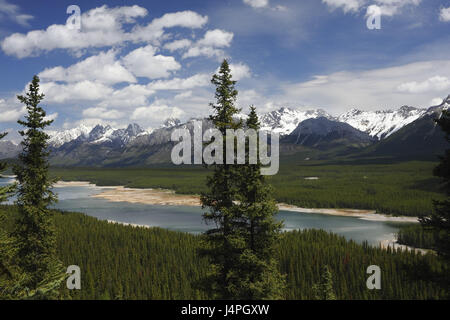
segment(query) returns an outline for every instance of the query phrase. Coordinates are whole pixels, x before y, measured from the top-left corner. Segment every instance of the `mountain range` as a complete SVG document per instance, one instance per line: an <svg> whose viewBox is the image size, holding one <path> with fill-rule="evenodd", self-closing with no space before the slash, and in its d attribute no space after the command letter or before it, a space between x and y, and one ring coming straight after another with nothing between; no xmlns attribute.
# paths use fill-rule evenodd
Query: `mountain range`
<svg viewBox="0 0 450 320"><path fill-rule="evenodd" d="M261 129L281 133L281 144L306 147L324 151L341 149L341 154L357 151L367 155L398 156L440 152L446 148L444 139L435 139L436 135L443 138L443 134L433 121L445 109L450 105L450 94L440 105L425 109L403 106L397 110L375 111L363 111L354 109L335 117L320 109L303 111L290 108L284 108L260 115ZM49 144L52 152L51 163L55 165L105 166L126 165L145 165L170 161L170 151L173 144L170 140L171 132L177 128L186 128L192 132L195 120L202 120L204 130L212 127L208 119L192 119L183 124L179 119L169 118L159 128L147 131L142 129L138 124L130 124L125 128L115 129L108 125L99 124L93 127L82 125L72 129L60 131L48 131L50 138ZM0 158L16 157L21 147L9 141L0 141Z"/></svg>

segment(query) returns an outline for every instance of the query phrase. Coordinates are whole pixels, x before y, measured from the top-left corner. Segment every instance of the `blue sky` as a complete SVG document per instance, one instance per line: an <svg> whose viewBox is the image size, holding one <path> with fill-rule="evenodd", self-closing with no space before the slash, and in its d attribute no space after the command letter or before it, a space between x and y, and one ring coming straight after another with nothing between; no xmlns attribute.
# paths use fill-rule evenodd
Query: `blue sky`
<svg viewBox="0 0 450 320"><path fill-rule="evenodd" d="M188 118L205 115L211 112L207 104L213 100L213 88L208 81L224 57L229 59L240 90L239 105L245 109L252 103L263 113L284 106L299 108L322 108L335 115L354 107L365 110L394 109L406 104L419 107L428 107L450 93L450 1L437 0L303 0L141 1L137 2L125 1L40 1L36 2L0 0L0 130L16 130L15 120L25 113L14 95L21 93L34 74L39 74L46 97L45 106L50 117L55 118L54 129L71 128L81 124L109 123L118 128L134 121L146 128L156 127L168 117ZM77 4L81 10L81 29L69 29L66 25L68 5ZM374 7L381 11L381 30L369 30L366 25L367 15Z"/></svg>

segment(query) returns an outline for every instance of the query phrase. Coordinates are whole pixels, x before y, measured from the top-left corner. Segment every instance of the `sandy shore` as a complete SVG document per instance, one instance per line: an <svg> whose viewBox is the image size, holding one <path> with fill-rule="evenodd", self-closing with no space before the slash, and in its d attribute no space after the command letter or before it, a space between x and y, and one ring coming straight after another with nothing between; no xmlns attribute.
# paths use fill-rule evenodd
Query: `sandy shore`
<svg viewBox="0 0 450 320"><path fill-rule="evenodd" d="M112 189L103 191L100 194L92 195L93 198L99 198L108 200L114 202L122 202L137 203L153 205L185 206L201 206L200 199L198 196L188 195L180 195L171 190L155 189L142 189L126 188L122 186Z"/></svg>
<svg viewBox="0 0 450 320"><path fill-rule="evenodd" d="M380 244L381 248L385 249L389 248L394 249L400 249L403 251L414 251L417 253L425 254L429 252L432 252L432 250L424 249L420 248L416 248L409 246L404 245L397 243L397 241L394 236L392 239L388 239L381 241L380 240Z"/></svg>
<svg viewBox="0 0 450 320"><path fill-rule="evenodd" d="M58 181L58 182L54 184L54 187L93 187L97 187L96 185L91 183L87 181L69 181L71 182L63 181Z"/></svg>
<svg viewBox="0 0 450 320"><path fill-rule="evenodd" d="M299 212L306 213L313 213L330 215L352 217L361 218L359 219L374 221L382 221L405 222L418 222L418 217L396 216L387 215L376 213L376 210L369 210L347 209L321 208L304 208L286 204L280 203L278 206L280 210Z"/></svg>

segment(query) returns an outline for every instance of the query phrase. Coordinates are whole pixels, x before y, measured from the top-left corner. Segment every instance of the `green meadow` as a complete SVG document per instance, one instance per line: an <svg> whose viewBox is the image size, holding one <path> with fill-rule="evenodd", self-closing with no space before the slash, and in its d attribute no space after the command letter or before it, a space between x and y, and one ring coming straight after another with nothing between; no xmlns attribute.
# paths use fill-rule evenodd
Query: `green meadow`
<svg viewBox="0 0 450 320"><path fill-rule="evenodd" d="M439 189L439 179L432 175L432 171L438 162L424 161L392 162L374 161L352 161L348 160L334 161L325 160L317 161L301 161L290 159L284 159L277 175L267 177L272 186L275 198L279 202L310 208L347 208L375 210L379 213L396 215L417 216L430 213L433 199L442 199L443 196ZM112 186L121 185L134 188L158 188L171 189L182 194L199 194L206 190L205 181L208 170L200 166L177 166L164 165L144 168L51 168L52 177L67 181L89 181L101 186Z"/></svg>

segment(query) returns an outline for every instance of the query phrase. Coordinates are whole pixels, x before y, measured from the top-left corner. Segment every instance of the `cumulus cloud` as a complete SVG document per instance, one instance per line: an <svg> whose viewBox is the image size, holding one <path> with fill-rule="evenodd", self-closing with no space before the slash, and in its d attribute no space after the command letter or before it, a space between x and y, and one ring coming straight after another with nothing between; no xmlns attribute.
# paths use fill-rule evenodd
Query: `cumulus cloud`
<svg viewBox="0 0 450 320"><path fill-rule="evenodd" d="M246 78L250 78L251 76L251 72L249 66L243 63L238 63L234 64L232 63L229 65L233 79L233 80L237 81ZM215 73L218 73L220 69L220 67L216 69Z"/></svg>
<svg viewBox="0 0 450 320"><path fill-rule="evenodd" d="M153 105L136 108L131 117L132 120L136 120L158 122L162 121L168 118L179 118L184 115L184 111L177 107L170 107L166 105L152 104Z"/></svg>
<svg viewBox="0 0 450 320"><path fill-rule="evenodd" d="M197 74L187 78L175 78L168 80L158 80L153 82L148 85L148 88L154 90L186 90L198 87L204 87L210 85L211 75L207 74Z"/></svg>
<svg viewBox="0 0 450 320"><path fill-rule="evenodd" d="M150 89L148 85L132 84L123 88L115 90L101 101L97 106L104 107L114 107L127 108L140 106L148 104L148 98L154 94L156 90Z"/></svg>
<svg viewBox="0 0 450 320"><path fill-rule="evenodd" d="M174 100L182 100L192 97L193 92L190 90L188 91L186 91L179 94L175 95Z"/></svg>
<svg viewBox="0 0 450 320"><path fill-rule="evenodd" d="M64 84L53 82L47 82L41 83L41 90L46 96L46 102L62 103L70 101L93 101L105 99L115 91L110 87L104 84L93 81L85 80L79 82Z"/></svg>
<svg viewBox="0 0 450 320"><path fill-rule="evenodd" d="M421 82L417 82L415 81L403 83L398 86L398 90L402 92L419 93L434 91L441 91L445 90L450 89L450 82L449 78L442 76L435 76L425 80Z"/></svg>
<svg viewBox="0 0 450 320"><path fill-rule="evenodd" d="M270 97L271 101L277 101L278 105L286 104L291 106L302 105L310 105L327 108L327 111L338 113L343 112L353 107L376 110L387 108L395 108L406 104L419 107L428 107L430 100L438 96L446 97L449 93L449 79L441 76L435 76L441 74L450 74L450 60L417 62L390 68L377 69L365 71L345 71L324 75L317 76L308 81L281 85L282 94ZM421 81L410 82L410 79L424 79Z"/></svg>
<svg viewBox="0 0 450 320"><path fill-rule="evenodd" d="M26 14L21 13L21 10L17 5L9 3L5 0L0 0L0 16L1 20L11 20L22 26L26 26L25 27L29 26L29 20L33 19L34 17L32 15Z"/></svg>
<svg viewBox="0 0 450 320"><path fill-rule="evenodd" d="M57 49L65 49L76 51L88 48L103 47L118 45L128 41L135 42L150 42L160 40L164 35L164 29L175 27L197 28L201 27L206 23L208 18L191 11L184 11L166 14L154 20L145 26L136 25L137 19L147 16L147 9L136 5L110 8L104 5L83 13L81 17L81 30L72 29L64 25L54 24L43 30L34 30L25 34L15 33L4 39L1 44L2 50L7 54L21 58L38 55L43 52L47 52ZM130 33L124 27L128 24L135 24Z"/></svg>
<svg viewBox="0 0 450 320"><path fill-rule="evenodd" d="M26 109L27 108L18 106L18 105L4 99L0 99L0 122L16 122L20 117L26 113Z"/></svg>
<svg viewBox="0 0 450 320"><path fill-rule="evenodd" d="M381 14L387 16L392 16L396 14L400 13L401 9L406 6L418 6L422 0L371 0L373 1L365 0L323 0L321 1L334 10L340 8L346 13L351 12L357 12L364 7L367 7L367 10L373 10L375 9L380 10ZM369 11L365 14L370 14Z"/></svg>
<svg viewBox="0 0 450 320"><path fill-rule="evenodd" d="M98 117L104 119L119 119L124 117L124 113L120 111L111 109L108 109L100 107L94 107L83 110L82 115L87 118L94 118Z"/></svg>
<svg viewBox="0 0 450 320"><path fill-rule="evenodd" d="M192 43L193 42L187 39L180 39L182 40L177 40L167 43L164 45L164 49L166 49L172 52L178 50L186 48L191 46Z"/></svg>
<svg viewBox="0 0 450 320"><path fill-rule="evenodd" d="M174 59L176 58L170 56L156 55L156 49L151 45L150 45L136 49L131 52L122 59L124 63L133 74L139 77L145 77L150 79L165 78L169 77L173 71L179 70L182 66Z"/></svg>
<svg viewBox="0 0 450 320"><path fill-rule="evenodd" d="M76 82L87 80L99 82L107 84L114 84L123 82L134 83L137 81L133 74L123 66L120 62L116 60L116 53L113 49L106 52L102 52L97 55L91 56L67 68L60 66L46 69L39 74L40 78L45 81L53 81Z"/></svg>
<svg viewBox="0 0 450 320"><path fill-rule="evenodd" d="M342 8L342 9L345 13L353 11L354 12L359 10L364 4L366 0L322 0L322 2L329 6L329 7L333 9Z"/></svg>
<svg viewBox="0 0 450 320"><path fill-rule="evenodd" d="M408 6L418 6L421 2L421 0L376 0L376 2L379 6L382 15L388 16L392 16L398 14L403 7Z"/></svg>
<svg viewBox="0 0 450 320"><path fill-rule="evenodd" d="M16 122L21 116L25 114L26 110L24 109L10 109L8 110L3 110L1 111L0 122Z"/></svg>
<svg viewBox="0 0 450 320"><path fill-rule="evenodd" d="M61 126L65 129L70 129L82 125L93 128L95 126L100 124L101 125L109 125L113 127L117 127L124 126L124 125L116 121L110 120L112 119L94 118L84 118L79 120L73 121L74 120L64 122L63 126Z"/></svg>
<svg viewBox="0 0 450 320"><path fill-rule="evenodd" d="M269 4L269 0L243 0L244 3L254 8L263 8L268 6Z"/></svg>
<svg viewBox="0 0 450 320"><path fill-rule="evenodd" d="M57 119L59 114L57 112L47 115L46 116L45 118L44 116L44 120L47 121L55 120Z"/></svg>
<svg viewBox="0 0 450 320"><path fill-rule="evenodd" d="M444 22L449 22L450 20L450 7L446 8L441 8L440 12L439 19Z"/></svg>
<svg viewBox="0 0 450 320"><path fill-rule="evenodd" d="M188 58L201 56L224 58L224 51L218 48L224 48L230 46L234 36L233 32L228 32L220 29L216 29L207 31L202 39L198 40L188 51L183 54L183 58Z"/></svg>
<svg viewBox="0 0 450 320"><path fill-rule="evenodd" d="M441 97L435 97L437 98L433 98L430 102L430 106L436 106L442 104L443 100L443 98Z"/></svg>

